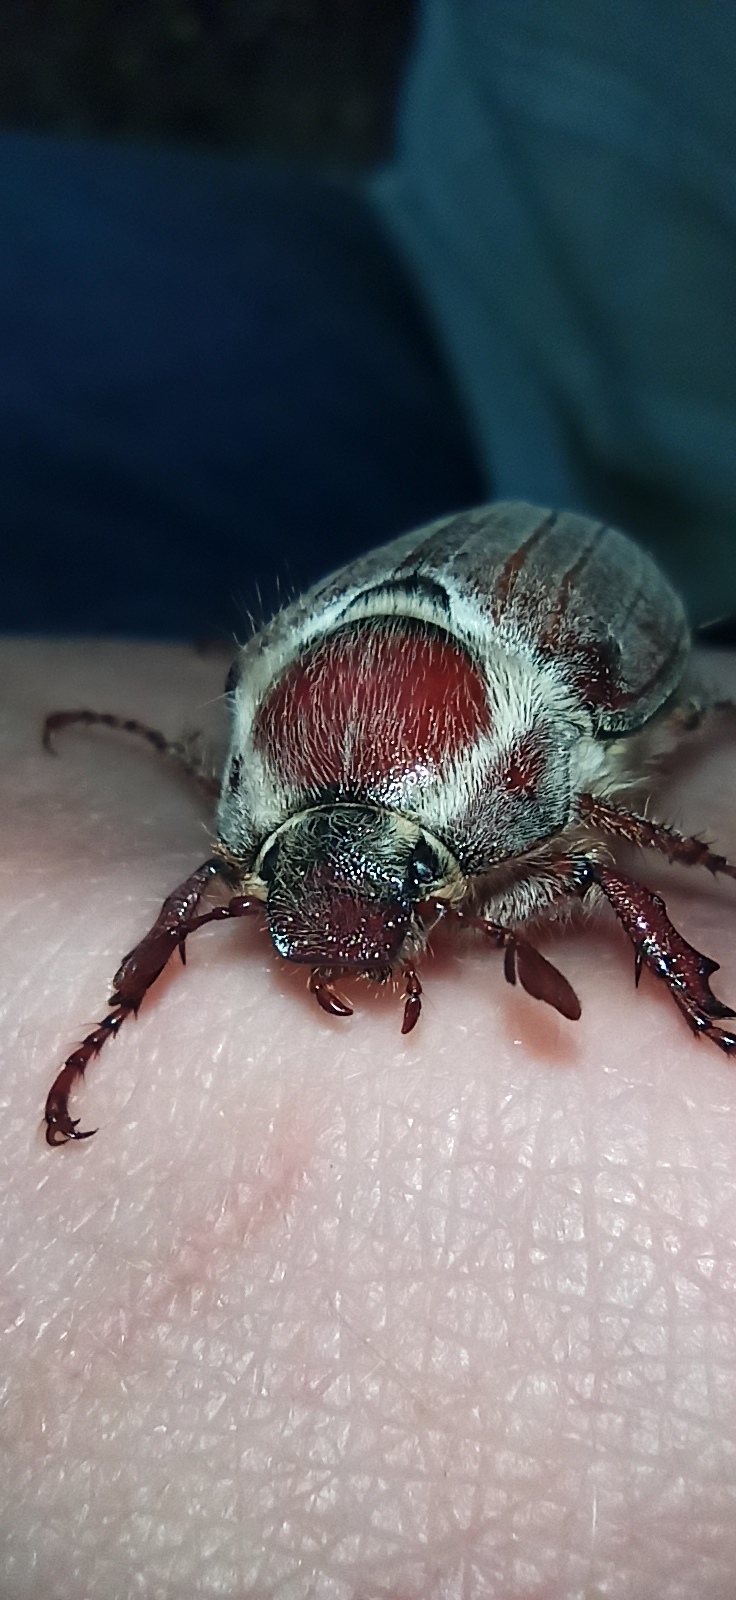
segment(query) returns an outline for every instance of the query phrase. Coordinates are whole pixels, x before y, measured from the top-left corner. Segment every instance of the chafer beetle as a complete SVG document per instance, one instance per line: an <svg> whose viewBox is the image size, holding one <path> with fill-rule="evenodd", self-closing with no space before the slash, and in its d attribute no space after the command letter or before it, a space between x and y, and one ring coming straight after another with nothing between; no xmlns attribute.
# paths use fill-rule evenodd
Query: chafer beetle
<svg viewBox="0 0 736 1600"><path fill-rule="evenodd" d="M662 899L612 866L609 840L625 840L736 878L736 868L706 846L630 809L631 796L645 785L648 762L671 741L684 705L690 635L682 604L652 560L624 534L584 516L503 502L448 517L398 539L331 576L282 611L242 649L228 678L233 730L217 808L217 839L211 857L169 896L150 931L123 961L114 979L109 1013L67 1059L45 1104L50 1144L86 1137L69 1114L70 1090L89 1062L139 1004L170 958L202 924L264 911L277 953L310 968L309 988L324 1010L344 1017L353 1009L334 986L347 973L383 982L398 970L404 981L403 1032L414 1028L422 1006L416 963L436 922L448 918L482 931L504 954L504 976L574 1021L581 1009L570 984L528 939L527 926L575 901L608 900L635 949L636 979L645 965L665 983L690 1027L728 1052L736 1048L736 1034L717 1025L736 1013L713 995L708 980L718 966L691 946L670 923ZM143 734L164 752L182 753L153 730L92 712L63 712L48 718L44 737L68 721L102 721ZM217 877L230 889L228 902L200 911L203 893Z"/></svg>

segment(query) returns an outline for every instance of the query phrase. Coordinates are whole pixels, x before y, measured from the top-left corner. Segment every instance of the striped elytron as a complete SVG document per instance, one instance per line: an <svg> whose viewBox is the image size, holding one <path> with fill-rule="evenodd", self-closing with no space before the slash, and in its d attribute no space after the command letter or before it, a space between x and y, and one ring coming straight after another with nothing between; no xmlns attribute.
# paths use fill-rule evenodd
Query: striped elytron
<svg viewBox="0 0 736 1600"><path fill-rule="evenodd" d="M337 572L283 611L240 652L228 680L233 732L217 810L217 839L211 857L168 897L152 929L123 961L115 977L109 1013L66 1061L46 1101L47 1138L52 1145L85 1137L69 1114L69 1093L85 1066L140 1002L171 956L205 922L263 912L279 955L310 967L309 988L325 1011L344 1016L352 1009L334 983L353 973L382 983L397 973L403 981L403 1032L413 1029L422 1008L417 962L437 921L447 918L479 930L504 952L504 976L574 1021L581 1010L567 979L529 942L528 926L577 902L609 901L635 949L637 976L644 964L666 984L690 1027L727 1051L736 1049L736 1035L717 1024L734 1015L709 989L715 966L671 926L662 899L611 866L611 840L627 840L677 860L736 876L725 858L632 810L654 762L699 715L686 680L691 641L682 605L650 558L622 533L581 516L509 502L462 513L403 537ZM87 711L56 713L46 731L76 720L127 726L171 754L181 752L153 730ZM202 895L216 878L228 888L228 901L202 912Z"/></svg>

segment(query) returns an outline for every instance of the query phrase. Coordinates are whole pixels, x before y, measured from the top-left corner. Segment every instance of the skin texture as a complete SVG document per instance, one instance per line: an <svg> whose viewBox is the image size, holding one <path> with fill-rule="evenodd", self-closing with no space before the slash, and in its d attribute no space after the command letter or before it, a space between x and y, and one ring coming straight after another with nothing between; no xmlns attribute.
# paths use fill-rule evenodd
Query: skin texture
<svg viewBox="0 0 736 1600"><path fill-rule="evenodd" d="M5 707L2 718L2 1154L0 1590L6 1600L210 1600L379 1600L725 1600L736 1563L736 1086L735 1064L689 1033L669 998L647 973L635 993L632 951L611 916L547 934L540 944L576 986L584 1016L574 1025L504 984L500 957L471 936L445 934L420 968L426 1002L418 1029L402 1041L399 997L352 983L353 1019L327 1018L306 995L306 971L280 962L256 924L219 925L192 938L186 973L173 963L141 1010L91 1068L76 1107L96 1138L52 1152L39 1131L44 1097L63 1055L100 1015L117 962L151 922L164 895L208 854L207 808L183 778L145 749L106 733L67 732L55 761L39 749L45 712L83 704L140 717L171 733L218 726L226 661L171 647L7 641L0 648ZM733 723L691 736L656 813L736 853ZM661 890L682 933L723 964L713 989L736 1003L736 887L650 859L636 870ZM736 663L707 661L720 690L736 690Z"/></svg>

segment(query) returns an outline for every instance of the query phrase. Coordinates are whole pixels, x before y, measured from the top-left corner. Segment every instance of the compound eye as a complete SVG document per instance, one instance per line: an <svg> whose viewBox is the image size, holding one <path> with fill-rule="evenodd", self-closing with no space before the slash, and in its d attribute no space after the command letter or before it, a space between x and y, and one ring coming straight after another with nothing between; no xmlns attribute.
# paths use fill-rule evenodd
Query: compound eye
<svg viewBox="0 0 736 1600"><path fill-rule="evenodd" d="M233 694L238 684L240 675L239 670L239 658L236 658L229 669L226 680L224 691L225 695Z"/></svg>
<svg viewBox="0 0 736 1600"><path fill-rule="evenodd" d="M259 873L261 880L268 884L272 882L276 871L278 860L280 845L277 839L268 849L265 853L260 864Z"/></svg>
<svg viewBox="0 0 736 1600"><path fill-rule="evenodd" d="M425 839L420 839L416 845L409 863L408 876L408 885L410 892L423 893L442 879L442 870L437 855Z"/></svg>

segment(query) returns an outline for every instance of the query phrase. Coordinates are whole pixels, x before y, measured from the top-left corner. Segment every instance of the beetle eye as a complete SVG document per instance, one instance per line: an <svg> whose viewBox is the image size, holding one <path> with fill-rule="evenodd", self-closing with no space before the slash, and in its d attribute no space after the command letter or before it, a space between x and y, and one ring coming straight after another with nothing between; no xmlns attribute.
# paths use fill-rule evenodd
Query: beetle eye
<svg viewBox="0 0 736 1600"><path fill-rule="evenodd" d="M442 875L440 864L435 853L424 839L420 839L416 845L409 863L408 874L408 886L410 890L423 891L431 885L441 879Z"/></svg>
<svg viewBox="0 0 736 1600"><path fill-rule="evenodd" d="M275 875L280 846L279 841L275 841L265 853L261 862L259 869L259 875L262 880L270 885Z"/></svg>
<svg viewBox="0 0 736 1600"><path fill-rule="evenodd" d="M237 657L233 662L228 672L225 684L224 693L228 695L233 693L239 681L239 661Z"/></svg>

